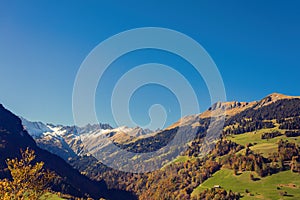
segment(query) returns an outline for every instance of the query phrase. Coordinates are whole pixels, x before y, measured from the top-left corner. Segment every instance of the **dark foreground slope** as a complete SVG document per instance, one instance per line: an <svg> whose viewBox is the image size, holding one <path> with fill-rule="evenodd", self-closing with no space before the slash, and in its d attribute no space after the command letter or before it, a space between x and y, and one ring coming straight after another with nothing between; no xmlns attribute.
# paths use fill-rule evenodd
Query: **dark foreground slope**
<svg viewBox="0 0 300 200"><path fill-rule="evenodd" d="M35 142L23 128L21 121L18 117L6 109L0 104L0 178L9 177L9 175L4 169L6 168L5 159L10 158L20 157L20 149L25 149L28 147L34 150L36 154L36 161L43 161L45 164L45 168L53 171L63 179L63 183L58 184L53 187L55 190L60 191L71 194L71 195L81 197L90 196L94 198L98 199L102 197L110 199L135 199L135 197L129 193L119 190L108 190L106 185L104 181L92 181L87 177L81 174L76 170L74 169L61 158L37 147Z"/></svg>

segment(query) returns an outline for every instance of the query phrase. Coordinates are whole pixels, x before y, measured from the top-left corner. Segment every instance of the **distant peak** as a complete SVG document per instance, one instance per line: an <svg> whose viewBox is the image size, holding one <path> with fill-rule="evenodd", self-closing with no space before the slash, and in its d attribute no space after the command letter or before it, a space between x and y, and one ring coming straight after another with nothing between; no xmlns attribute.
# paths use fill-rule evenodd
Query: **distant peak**
<svg viewBox="0 0 300 200"><path fill-rule="evenodd" d="M260 101L258 103L255 108L256 109L257 109L263 106L267 106L268 105L276 102L280 100L295 99L299 99L300 97L298 96L290 96L278 93L273 93L269 95L264 98Z"/></svg>
<svg viewBox="0 0 300 200"><path fill-rule="evenodd" d="M293 99L300 98L299 96L290 96L278 93L272 93L261 100L261 103L272 103L279 100L286 99Z"/></svg>
<svg viewBox="0 0 300 200"><path fill-rule="evenodd" d="M273 93L271 94L266 97L265 96L265 100L267 98L277 101L275 100L286 99L300 98L299 96L290 96L278 93Z"/></svg>
<svg viewBox="0 0 300 200"><path fill-rule="evenodd" d="M244 102L232 101L230 102L218 102L212 105L208 110L204 112L200 115L202 118L206 118L208 117L221 115L226 114L224 115L230 116L234 115L248 108L253 106L256 103L254 102Z"/></svg>
<svg viewBox="0 0 300 200"><path fill-rule="evenodd" d="M236 101L233 101L229 102L218 102L213 104L208 110L214 110L221 109L225 110L234 108L239 107L243 107L249 104L248 102L240 102Z"/></svg>

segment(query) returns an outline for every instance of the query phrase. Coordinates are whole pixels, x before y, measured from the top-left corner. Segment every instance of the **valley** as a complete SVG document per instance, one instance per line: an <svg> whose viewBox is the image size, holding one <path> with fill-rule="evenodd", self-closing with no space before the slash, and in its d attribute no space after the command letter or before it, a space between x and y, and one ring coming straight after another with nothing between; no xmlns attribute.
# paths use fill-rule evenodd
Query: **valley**
<svg viewBox="0 0 300 200"><path fill-rule="evenodd" d="M152 131L139 128L118 127L114 128L107 124L89 125L82 127L55 125L38 122L31 122L21 117L23 126L35 141L31 139L31 143L21 145L11 144L16 149L27 146L36 149L42 148L60 157L71 166L80 172L81 176L88 177L91 181L102 182L108 188L99 189L97 195L102 194L104 198L113 199L191 199L299 199L300 177L300 136L299 132L300 106L300 98L278 94L272 94L259 101L247 103L231 102L215 104L204 113L186 117L182 120L163 130ZM92 148L86 148L86 144L101 150L109 150L109 145L116 145L121 148L131 152L136 152L140 153L154 151L166 145L175 135L178 129L181 135L196 130L196 137L188 144L188 148L178 156L166 161L160 169L151 172L141 173L122 172L104 165L93 155ZM224 126L220 135L208 144L204 144L211 113L216 116L224 110L226 114ZM8 157L6 143L10 141L1 136L6 142L2 144L2 157ZM172 155L177 148L171 147L161 156ZM110 144L103 144L103 137L107 137L113 142ZM132 157L125 161L133 164L136 157ZM5 127L8 122L4 119L2 126L2 134ZM206 145L212 146L205 155L202 150L207 150ZM73 193L71 195L84 197L86 195ZM109 159L111 152L107 152L107 159ZM70 194L70 189L62 191ZM113 152L115 156L122 153ZM17 133L13 128L10 132ZM67 183L72 185L72 180Z"/></svg>

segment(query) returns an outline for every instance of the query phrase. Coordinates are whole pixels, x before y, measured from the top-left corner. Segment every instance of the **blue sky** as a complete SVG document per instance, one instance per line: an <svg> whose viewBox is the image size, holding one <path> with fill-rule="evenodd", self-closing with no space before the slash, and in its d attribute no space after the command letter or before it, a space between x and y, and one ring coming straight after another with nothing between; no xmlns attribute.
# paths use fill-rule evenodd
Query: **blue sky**
<svg viewBox="0 0 300 200"><path fill-rule="evenodd" d="M164 27L179 31L191 37L201 44L211 56L218 67L224 82L228 100L251 101L259 99L271 93L276 92L292 95L300 95L300 59L300 11L300 1L285 1L173 1L53 1L0 1L0 102L9 109L15 113L31 120L36 120L58 124L73 124L72 109L72 96L73 86L77 71L87 55L97 44L115 34L129 29L141 27ZM114 125L113 118L109 110L109 96L115 80L134 65L154 61L170 65L188 77L196 91L202 111L211 105L206 87L201 77L196 76L193 70L189 69L188 64L174 55L154 50L133 52L117 60L111 67L103 81L105 86L102 91L100 85L96 94L96 107L100 122L107 122ZM155 85L143 87L134 94L130 103L130 110L134 119L141 124L147 124L149 118L146 111L151 104L160 103L166 107L168 114L167 124L176 121L180 116L177 102L173 94L165 88Z"/></svg>

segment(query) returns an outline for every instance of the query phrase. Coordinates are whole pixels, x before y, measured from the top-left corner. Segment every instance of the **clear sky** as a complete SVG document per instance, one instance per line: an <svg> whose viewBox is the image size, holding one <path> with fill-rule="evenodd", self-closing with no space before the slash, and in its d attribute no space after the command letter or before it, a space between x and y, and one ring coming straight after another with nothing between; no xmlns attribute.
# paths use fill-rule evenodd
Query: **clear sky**
<svg viewBox="0 0 300 200"><path fill-rule="evenodd" d="M15 113L28 119L59 124L73 124L72 109L72 96L73 86L77 71L85 58L92 49L102 41L115 34L129 29L141 27L164 27L179 31L193 38L205 48L217 65L224 81L228 100L249 101L258 100L271 93L276 92L292 95L300 95L300 11L300 2L296 0L284 1L268 0L234 1L82 1L68 1L64 0L56 1L24 1L2 0L0 4L0 103ZM159 62L170 65L190 78L191 83L197 92L197 96L201 102L201 111L209 107L210 103L205 85L201 79L194 76L194 71L182 66L189 65L175 56L168 53L152 50L131 53L117 60L104 78L105 86L103 90L99 87L96 96L96 103L97 113L102 113L98 120L114 125L111 113L108 109L110 105L109 96L114 84L122 74L135 65L150 62ZM130 103L133 118L142 124L146 124L149 119L146 108L155 103L160 103L165 106L170 115L167 121L167 125L177 120L180 115L177 102L173 94L165 88L155 85L143 87L134 94Z"/></svg>

